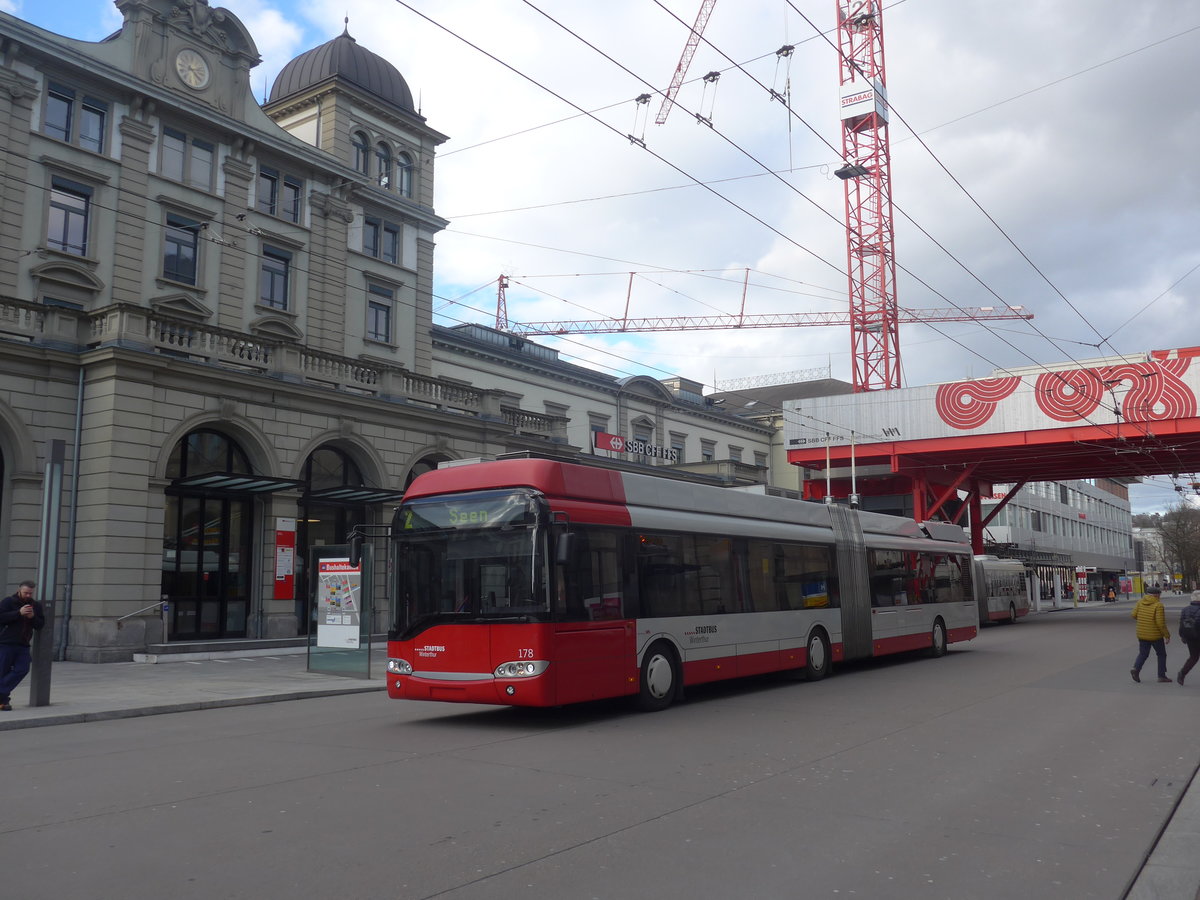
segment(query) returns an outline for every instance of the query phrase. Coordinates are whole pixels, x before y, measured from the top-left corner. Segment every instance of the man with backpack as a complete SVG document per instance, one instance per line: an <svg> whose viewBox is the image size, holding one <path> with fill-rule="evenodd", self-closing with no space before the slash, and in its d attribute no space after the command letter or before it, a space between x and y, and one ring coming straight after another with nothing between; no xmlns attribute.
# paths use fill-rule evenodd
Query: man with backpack
<svg viewBox="0 0 1200 900"><path fill-rule="evenodd" d="M1189 652L1189 657L1177 674L1176 680L1178 684L1183 685L1185 677L1200 658L1200 590L1193 591L1191 602L1180 612L1179 635L1186 644Z"/></svg>

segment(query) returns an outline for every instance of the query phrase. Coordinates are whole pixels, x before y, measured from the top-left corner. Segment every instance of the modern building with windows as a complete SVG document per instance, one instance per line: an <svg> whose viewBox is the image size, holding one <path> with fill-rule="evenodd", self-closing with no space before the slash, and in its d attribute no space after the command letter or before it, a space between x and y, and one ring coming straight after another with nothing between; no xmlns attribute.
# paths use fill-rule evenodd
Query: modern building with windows
<svg viewBox="0 0 1200 900"><path fill-rule="evenodd" d="M1056 482L1027 483L991 520L985 530L987 550L1001 555L1021 558L1039 574L1039 600L1059 604L1078 587L1067 588L1067 584L1076 580L1076 569L1084 569L1090 599L1100 599L1102 589L1119 586L1119 577L1137 570L1127 482L1108 479L1088 479L1060 483ZM982 503L985 520L1009 493L1013 485L995 485L990 499Z"/></svg>
<svg viewBox="0 0 1200 900"><path fill-rule="evenodd" d="M765 481L769 430L713 408L681 382L613 378L563 363L547 348L482 327L438 328L432 322L434 240L447 223L433 211L435 154L446 138L426 121L399 71L345 33L299 56L283 69L260 107L248 87L259 52L238 17L198 0L118 0L125 24L97 44L65 38L0 12L0 579L8 586L33 574L37 563L46 461L59 441L66 459L55 642L68 660L123 661L157 643L293 637L308 631L309 568L316 552L338 553L353 525L385 522L407 482L440 462L523 451L602 455L607 465L685 469L685 464L730 463L729 482ZM641 440L639 455L594 450L594 432Z"/></svg>

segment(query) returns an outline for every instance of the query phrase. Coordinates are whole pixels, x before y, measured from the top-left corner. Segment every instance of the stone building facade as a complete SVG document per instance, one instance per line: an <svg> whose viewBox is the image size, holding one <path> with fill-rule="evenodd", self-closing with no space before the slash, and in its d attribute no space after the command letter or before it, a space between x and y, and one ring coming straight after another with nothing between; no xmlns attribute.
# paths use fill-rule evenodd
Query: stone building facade
<svg viewBox="0 0 1200 900"><path fill-rule="evenodd" d="M686 458L720 460L745 453L743 480L763 480L770 433L649 378L626 384L535 354L488 347L486 330L471 335L432 325L434 238L448 223L433 212L435 153L446 137L426 123L399 71L345 34L296 58L280 73L264 106L255 102L248 84L259 53L237 16L199 0L117 0L125 21L120 31L98 44L64 38L0 12L0 551L0 580L9 587L37 568L45 460L56 441L65 447L65 484L54 640L63 658L92 662L117 661L160 642L291 637L308 630L306 566L312 548L340 545L354 524L382 523L409 480L442 461L523 451L590 454L590 432L600 423L667 443L681 437ZM295 541L294 580L279 579L280 549L290 528ZM665 466L663 459L633 459L631 465Z"/></svg>

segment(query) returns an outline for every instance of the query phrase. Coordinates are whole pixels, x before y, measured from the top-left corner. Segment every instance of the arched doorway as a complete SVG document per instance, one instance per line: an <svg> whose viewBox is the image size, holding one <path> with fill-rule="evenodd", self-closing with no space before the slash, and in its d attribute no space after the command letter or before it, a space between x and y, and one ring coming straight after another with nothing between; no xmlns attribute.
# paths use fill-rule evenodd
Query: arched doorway
<svg viewBox="0 0 1200 900"><path fill-rule="evenodd" d="M294 481L254 475L247 456L234 440L216 429L196 429L185 436L172 450L166 473L172 483L166 488L162 566L162 596L169 604L168 639L176 641L247 637L253 587L254 559L254 496L296 485Z"/></svg>
<svg viewBox="0 0 1200 900"><path fill-rule="evenodd" d="M305 462L302 474L302 490L297 519L297 532L295 613L298 634L308 634L312 628L308 613L310 556L313 548L346 544L352 527L370 523L370 504L366 502L375 492L365 488L361 470L348 454L335 446L323 446L311 453Z"/></svg>
<svg viewBox="0 0 1200 900"><path fill-rule="evenodd" d="M412 466L405 479L405 489L407 489L418 476L426 472L434 470L438 468L439 463L449 461L449 457L438 454L434 454L423 457Z"/></svg>

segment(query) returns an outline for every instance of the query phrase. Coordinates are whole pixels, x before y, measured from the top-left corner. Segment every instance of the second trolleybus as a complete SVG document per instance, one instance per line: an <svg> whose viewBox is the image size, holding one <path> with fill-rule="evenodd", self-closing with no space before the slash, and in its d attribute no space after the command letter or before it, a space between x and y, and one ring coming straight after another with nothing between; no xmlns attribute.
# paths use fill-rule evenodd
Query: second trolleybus
<svg viewBox="0 0 1200 900"><path fill-rule="evenodd" d="M975 556L975 586L981 624L996 623L1015 623L1017 619L1028 615L1031 608L1029 577L1025 565L1019 560L987 555Z"/></svg>
<svg viewBox="0 0 1200 900"><path fill-rule="evenodd" d="M515 459L450 466L418 476L407 491L391 527L394 618L388 637L387 692L393 698L547 707L630 694L646 709L664 709L689 685L791 669L813 681L825 677L836 662L922 649L940 657L950 643L975 638L980 617L972 585L973 556L960 526L926 523L848 508L745 493L730 489L544 459Z"/></svg>

